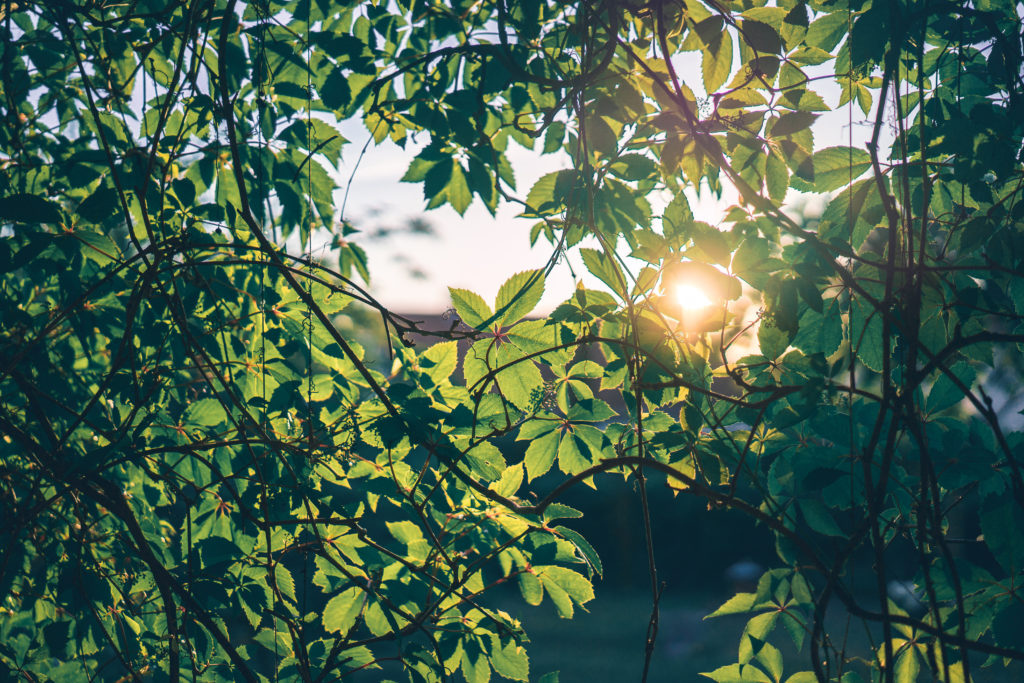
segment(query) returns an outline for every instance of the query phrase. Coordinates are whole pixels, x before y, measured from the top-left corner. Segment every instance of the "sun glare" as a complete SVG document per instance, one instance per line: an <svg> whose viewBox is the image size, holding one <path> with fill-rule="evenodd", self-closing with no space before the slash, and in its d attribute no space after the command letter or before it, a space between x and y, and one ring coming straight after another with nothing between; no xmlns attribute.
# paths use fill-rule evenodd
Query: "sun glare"
<svg viewBox="0 0 1024 683"><path fill-rule="evenodd" d="M678 285L675 289L677 303L684 309L689 310L699 310L709 306L713 303L700 288L687 284L682 285Z"/></svg>

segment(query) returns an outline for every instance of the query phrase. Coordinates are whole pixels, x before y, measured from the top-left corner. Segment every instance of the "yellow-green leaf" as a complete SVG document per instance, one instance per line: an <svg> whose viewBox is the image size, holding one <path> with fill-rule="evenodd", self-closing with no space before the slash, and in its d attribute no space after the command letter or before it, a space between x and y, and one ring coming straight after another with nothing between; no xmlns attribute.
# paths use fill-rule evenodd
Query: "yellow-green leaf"
<svg viewBox="0 0 1024 683"><path fill-rule="evenodd" d="M324 628L328 631L345 634L354 626L361 612L365 596L364 592L359 587L351 587L332 597L327 603L322 612L322 620Z"/></svg>
<svg viewBox="0 0 1024 683"><path fill-rule="evenodd" d="M544 278L542 270L532 270L518 273L512 276L502 284L498 292L495 304L495 310L496 324L505 327L510 326L532 311L538 303L544 292Z"/></svg>
<svg viewBox="0 0 1024 683"><path fill-rule="evenodd" d="M722 31L717 39L711 42L703 54L702 61L702 75L706 92L710 94L715 92L726 82L731 71L733 59L733 48L732 39L728 31Z"/></svg>
<svg viewBox="0 0 1024 683"><path fill-rule="evenodd" d="M477 294L468 290L449 287L449 293L456 311L460 318L466 325L478 329L485 329L493 319L494 315L484 299Z"/></svg>

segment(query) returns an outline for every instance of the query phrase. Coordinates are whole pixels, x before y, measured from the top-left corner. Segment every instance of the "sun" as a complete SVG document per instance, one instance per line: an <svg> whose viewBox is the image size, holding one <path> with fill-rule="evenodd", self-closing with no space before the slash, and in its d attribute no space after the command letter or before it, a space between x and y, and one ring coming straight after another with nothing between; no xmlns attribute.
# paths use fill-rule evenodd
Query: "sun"
<svg viewBox="0 0 1024 683"><path fill-rule="evenodd" d="M675 298L677 303L684 309L690 311L698 311L712 305L712 302L702 289L691 284L683 284L675 286Z"/></svg>

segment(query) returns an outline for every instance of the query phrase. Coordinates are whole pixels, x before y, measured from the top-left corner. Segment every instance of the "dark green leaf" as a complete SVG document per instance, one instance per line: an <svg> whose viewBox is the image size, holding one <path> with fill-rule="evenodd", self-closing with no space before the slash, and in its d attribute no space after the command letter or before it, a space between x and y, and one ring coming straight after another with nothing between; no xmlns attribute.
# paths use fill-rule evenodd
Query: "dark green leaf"
<svg viewBox="0 0 1024 683"><path fill-rule="evenodd" d="M38 195L23 193L17 193L0 198L0 220L8 222L35 223L61 223L63 219L60 211L56 204Z"/></svg>

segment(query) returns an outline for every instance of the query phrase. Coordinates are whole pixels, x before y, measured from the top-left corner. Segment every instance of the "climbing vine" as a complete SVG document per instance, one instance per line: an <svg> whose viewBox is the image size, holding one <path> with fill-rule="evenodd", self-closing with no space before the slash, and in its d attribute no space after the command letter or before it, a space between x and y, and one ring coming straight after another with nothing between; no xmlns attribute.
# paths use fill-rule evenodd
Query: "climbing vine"
<svg viewBox="0 0 1024 683"><path fill-rule="evenodd" d="M705 675L718 682L996 680L1024 657L1024 484L1019 389L1024 284L1022 7L1011 0L649 0L378 2L239 0L0 3L0 581L0 671L17 680L374 680L381 665L411 681L557 680L557 673L531 670L523 624L494 595L513 583L527 605L546 603L566 618L594 598L603 563L561 499L567 490L625 477L637 491L653 608L636 675L646 681L657 640L662 589L647 490L659 485L747 515L775 540L779 565L714 613L748 615L735 660ZM404 181L421 184L426 208L517 205L534 226L523 238L551 243L551 261L508 278L493 303L466 289L450 290L457 321L441 332L385 309L366 290L371 272L356 229L340 212L344 173L358 156L337 125L358 117L375 143L416 144ZM590 274L549 316L534 317L550 271L564 257ZM521 188L509 158L511 144L562 156L564 168ZM386 363L360 345L346 312L359 308L380 318L389 338ZM912 558L914 608L891 600L894 558ZM733 203L713 224L696 219L690 203L713 195ZM702 288L710 304L698 313L673 298L681 285ZM797 216L791 205L804 192L825 200L822 214ZM313 259L311 239L330 242L332 260ZM790 639L801 654L784 665L780 639ZM826 128L843 119L845 141Z"/></svg>

